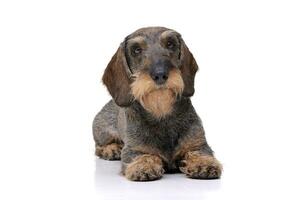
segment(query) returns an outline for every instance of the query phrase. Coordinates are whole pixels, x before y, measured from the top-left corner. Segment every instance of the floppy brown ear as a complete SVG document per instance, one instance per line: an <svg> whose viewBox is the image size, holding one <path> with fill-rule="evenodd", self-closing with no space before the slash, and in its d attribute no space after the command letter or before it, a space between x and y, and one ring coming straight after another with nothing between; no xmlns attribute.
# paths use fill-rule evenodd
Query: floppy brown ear
<svg viewBox="0 0 300 200"><path fill-rule="evenodd" d="M102 78L103 83L105 84L109 92L113 98L116 104L120 106L125 107L130 105L133 99L130 90L130 82L129 75L127 71L130 68L128 68L125 56L123 44L121 44L117 51L112 58L105 70L104 74Z"/></svg>
<svg viewBox="0 0 300 200"><path fill-rule="evenodd" d="M181 61L181 65L180 68L182 76L184 83L184 87L183 94L181 95L188 97L192 96L194 93L194 81L195 75L198 69L198 66L192 54L182 39L181 40L181 53L180 57Z"/></svg>

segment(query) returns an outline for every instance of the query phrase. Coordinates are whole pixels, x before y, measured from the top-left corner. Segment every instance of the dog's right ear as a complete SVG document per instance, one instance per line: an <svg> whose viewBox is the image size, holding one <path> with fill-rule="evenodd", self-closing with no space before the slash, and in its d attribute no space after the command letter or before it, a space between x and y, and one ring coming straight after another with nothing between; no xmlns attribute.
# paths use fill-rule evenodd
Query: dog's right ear
<svg viewBox="0 0 300 200"><path fill-rule="evenodd" d="M125 107L130 105L133 100L133 98L131 94L130 85L130 81L129 74L127 70L129 70L125 56L123 43L122 43L115 54L114 55L106 68L104 74L102 78L103 83L105 84L109 92L113 98L116 104L122 107Z"/></svg>

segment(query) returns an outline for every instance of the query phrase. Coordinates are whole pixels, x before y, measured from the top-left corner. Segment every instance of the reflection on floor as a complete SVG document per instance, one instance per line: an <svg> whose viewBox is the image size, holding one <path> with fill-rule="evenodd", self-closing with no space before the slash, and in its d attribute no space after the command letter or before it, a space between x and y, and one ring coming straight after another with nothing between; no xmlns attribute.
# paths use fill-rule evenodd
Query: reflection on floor
<svg viewBox="0 0 300 200"><path fill-rule="evenodd" d="M96 158L95 161L96 166L95 175L95 187L98 194L104 199L115 199L119 200L126 199L143 199L141 200L150 199L167 199L165 198L180 199L186 198L193 199L198 199L204 196L207 192L213 191L220 190L221 186L221 180L197 180L188 178L183 174L165 174L163 178L159 180L155 181L147 182L135 182L129 181L124 177L120 173L120 167L121 165L119 161L108 161Z"/></svg>

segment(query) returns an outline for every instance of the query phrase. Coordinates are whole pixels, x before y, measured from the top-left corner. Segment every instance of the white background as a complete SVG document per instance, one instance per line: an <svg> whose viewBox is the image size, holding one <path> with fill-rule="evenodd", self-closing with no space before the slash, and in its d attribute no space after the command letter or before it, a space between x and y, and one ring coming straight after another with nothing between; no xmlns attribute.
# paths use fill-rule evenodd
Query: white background
<svg viewBox="0 0 300 200"><path fill-rule="evenodd" d="M40 1L10 1L0 1L0 180L0 199L160 199L171 198L176 199L299 199L299 177L300 163L299 159L300 109L300 8L299 1L254 0L248 1L162 1L73 1L62 0ZM128 181L119 174L120 163L98 160L94 155L94 146L91 129L93 117L110 98L100 79L107 64L123 38L138 28L153 25L166 26L180 32L198 62L200 70L196 78L196 92L192 99L194 105L203 121L209 143L224 166L223 179L207 181L186 179L183 174L167 175L159 181L148 183L135 183Z"/></svg>

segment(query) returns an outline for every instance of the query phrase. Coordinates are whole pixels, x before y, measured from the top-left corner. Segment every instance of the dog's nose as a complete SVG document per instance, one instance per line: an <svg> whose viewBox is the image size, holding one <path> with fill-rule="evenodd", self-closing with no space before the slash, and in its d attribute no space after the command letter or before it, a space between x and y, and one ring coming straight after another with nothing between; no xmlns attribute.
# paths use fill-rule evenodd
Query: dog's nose
<svg viewBox="0 0 300 200"><path fill-rule="evenodd" d="M152 70L151 74L151 78L158 84L162 84L165 83L168 78L168 72L166 68L162 66L157 66Z"/></svg>

